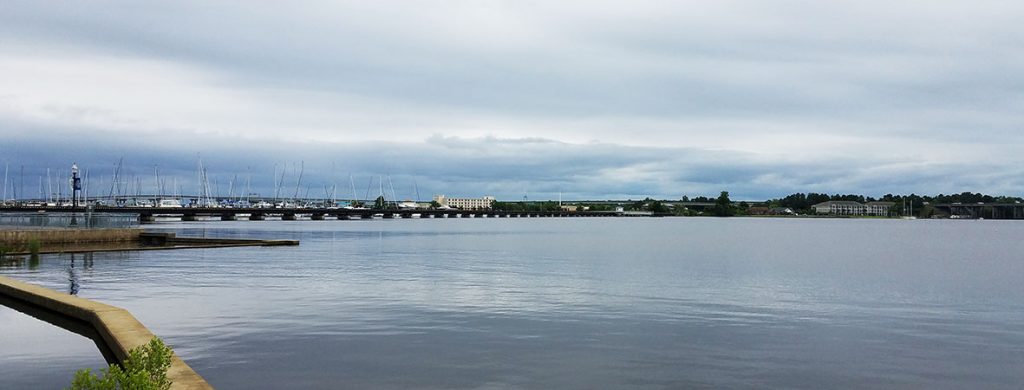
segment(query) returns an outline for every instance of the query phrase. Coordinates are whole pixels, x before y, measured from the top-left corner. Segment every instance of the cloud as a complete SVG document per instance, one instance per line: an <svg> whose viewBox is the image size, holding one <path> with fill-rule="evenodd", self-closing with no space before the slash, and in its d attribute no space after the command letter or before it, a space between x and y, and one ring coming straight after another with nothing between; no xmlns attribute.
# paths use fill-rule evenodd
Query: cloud
<svg viewBox="0 0 1024 390"><path fill-rule="evenodd" d="M0 135L4 161L36 167L67 165L46 151L72 151L107 167L121 155L141 166L159 165L187 177L199 153L221 176L245 173L248 165L271 177L274 167L306 160L310 178L330 179L329 166L364 175L386 175L439 192L494 193L516 198L527 192L595 198L713 194L722 188L753 199L799 191L844 192L979 191L1020 193L1024 188L1018 179L1024 120L1024 52L1018 49L1024 5L1008 2L861 2L643 1L639 2L415 1L380 4L329 1L282 5L241 2L116 2L93 4L11 1L0 15ZM71 149L65 136L85 146Z"/></svg>

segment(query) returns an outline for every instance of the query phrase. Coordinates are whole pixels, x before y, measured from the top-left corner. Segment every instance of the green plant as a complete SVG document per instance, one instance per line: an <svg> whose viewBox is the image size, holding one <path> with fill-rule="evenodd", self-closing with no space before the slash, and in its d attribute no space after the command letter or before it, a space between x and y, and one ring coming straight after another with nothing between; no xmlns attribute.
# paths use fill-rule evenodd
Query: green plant
<svg viewBox="0 0 1024 390"><path fill-rule="evenodd" d="M166 390L170 388L171 382L167 377L167 371L170 365L172 354L172 350L168 347L158 338L154 337L149 343L130 350L128 358L120 365L112 364L106 369L100 370L100 377L93 373L88 368L76 371L70 390Z"/></svg>
<svg viewBox="0 0 1024 390"><path fill-rule="evenodd" d="M39 239L32 239L28 241L28 248L29 252L33 255L38 255L40 251L41 247L41 243Z"/></svg>

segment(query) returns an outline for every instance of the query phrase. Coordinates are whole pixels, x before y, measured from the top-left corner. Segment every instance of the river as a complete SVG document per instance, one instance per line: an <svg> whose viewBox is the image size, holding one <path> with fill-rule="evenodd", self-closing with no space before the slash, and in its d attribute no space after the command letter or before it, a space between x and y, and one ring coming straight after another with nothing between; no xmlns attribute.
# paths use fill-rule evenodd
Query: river
<svg viewBox="0 0 1024 390"><path fill-rule="evenodd" d="M43 256L38 263L6 265L1 274L125 308L172 346L197 371L217 388L360 388L527 389L800 388L1020 388L1024 374L1024 224L1012 221L732 218L547 218L531 219L210 222L162 223L145 226L189 236L300 239L301 246L204 249ZM60 388L68 385L75 368L105 365L91 341L0 306L0 388Z"/></svg>

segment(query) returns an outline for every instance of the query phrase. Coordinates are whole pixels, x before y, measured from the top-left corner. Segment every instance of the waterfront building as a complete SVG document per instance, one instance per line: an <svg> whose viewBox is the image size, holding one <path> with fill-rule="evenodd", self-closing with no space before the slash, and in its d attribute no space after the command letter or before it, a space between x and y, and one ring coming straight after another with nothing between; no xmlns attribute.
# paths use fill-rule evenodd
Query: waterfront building
<svg viewBox="0 0 1024 390"><path fill-rule="evenodd" d="M796 214L791 208L785 207L772 207L768 212L768 214L773 215L792 215Z"/></svg>
<svg viewBox="0 0 1024 390"><path fill-rule="evenodd" d="M890 212L892 208L895 204L895 202L890 202L876 201L866 203L865 207L865 211L866 215L875 216L890 216Z"/></svg>
<svg viewBox="0 0 1024 390"><path fill-rule="evenodd" d="M491 209L496 198L492 196L485 196L481 198L451 198L444 195L435 195L432 199L443 207L447 207L468 210Z"/></svg>
<svg viewBox="0 0 1024 390"><path fill-rule="evenodd" d="M813 205L812 208L817 214L842 215L864 215L866 210L865 206L859 202L851 201L827 201Z"/></svg>
<svg viewBox="0 0 1024 390"><path fill-rule="evenodd" d="M853 201L828 201L812 205L812 207L816 214L841 215L864 216L890 216L890 210L895 203L877 201L864 204Z"/></svg>

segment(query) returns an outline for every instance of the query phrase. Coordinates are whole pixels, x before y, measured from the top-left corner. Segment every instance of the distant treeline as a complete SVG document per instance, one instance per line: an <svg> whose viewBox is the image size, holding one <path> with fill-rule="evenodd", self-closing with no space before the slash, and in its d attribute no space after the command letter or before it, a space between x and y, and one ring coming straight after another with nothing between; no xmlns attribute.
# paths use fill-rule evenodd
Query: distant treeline
<svg viewBox="0 0 1024 390"><path fill-rule="evenodd" d="M1024 200L1022 197L993 196L980 193L965 192L958 194L940 194L935 196L911 194L907 195L899 195L887 194L878 198L868 196L852 194L830 194L811 193L795 193L779 199L772 199L767 201L768 205L775 207L787 207L799 212L808 210L815 204L828 201L853 201L863 203L875 201L893 202L900 206L905 202L908 207L913 206L914 209L922 209L926 204L947 203L975 203L979 202L990 203L1012 203Z"/></svg>
<svg viewBox="0 0 1024 390"><path fill-rule="evenodd" d="M753 214L754 207L761 207L763 213L765 209L780 209L787 208L798 214L812 214L812 205L828 201L852 201L863 203L876 201L893 202L892 215L902 215L908 211L918 215L926 215L931 212L929 205L948 203L1005 203L1024 202L1024 197L994 196L979 193L965 192L958 194L940 194L935 196L911 194L907 195L888 194L878 197L850 194L795 193L782 198L772 199L762 202L734 202L730 200L728 191L724 191L717 197L698 196L693 198L684 196L680 199L683 205L671 200L657 200L649 198L641 200L628 200L617 203L576 201L564 202L568 205L584 206L591 211L612 211L620 207L626 211L650 211L656 213L682 215L711 215L724 216ZM493 210L521 212L526 211L555 211L560 209L559 203L552 201L536 201L532 202L493 202Z"/></svg>

